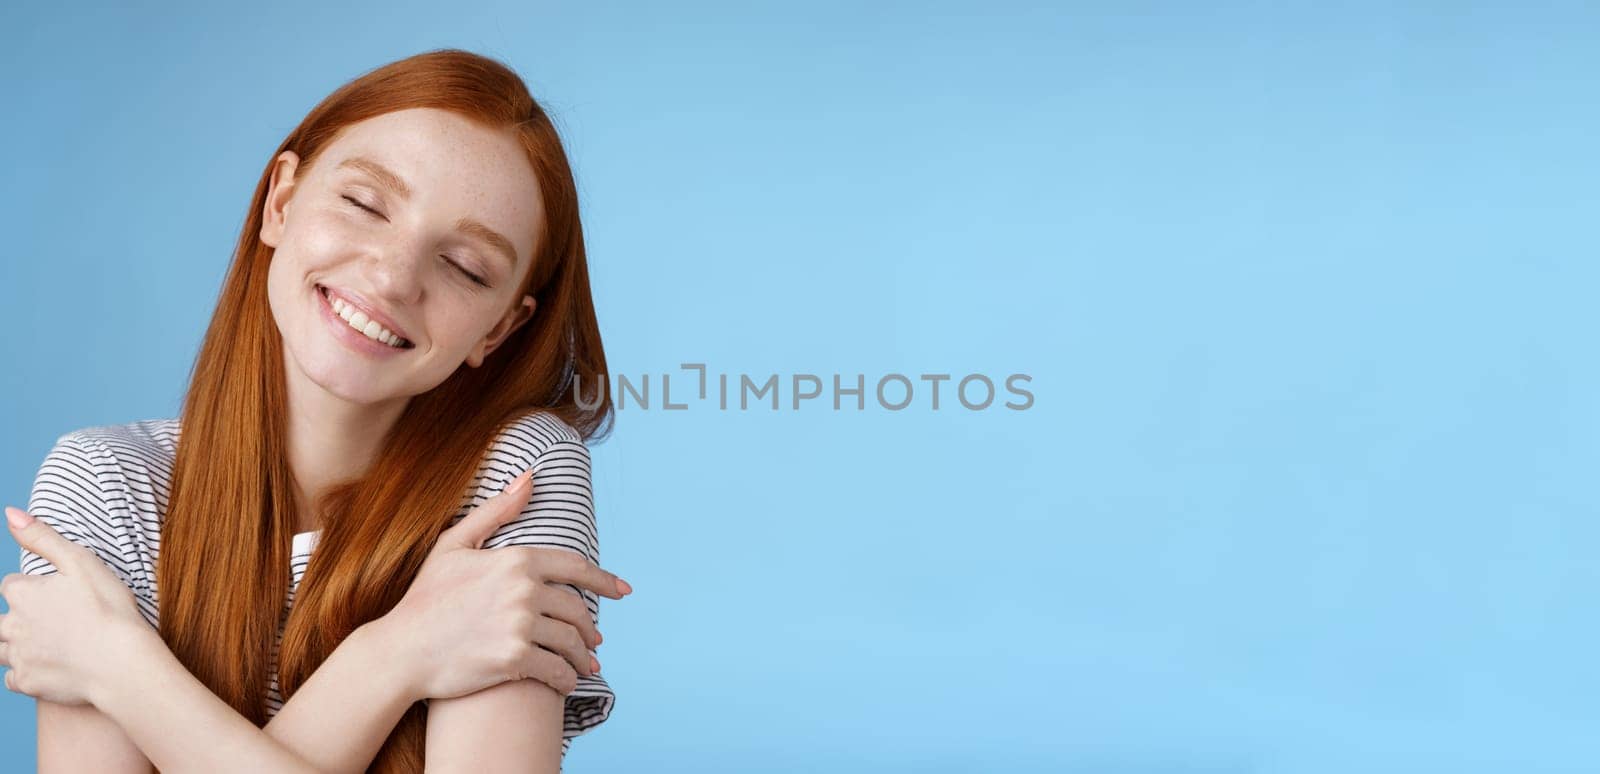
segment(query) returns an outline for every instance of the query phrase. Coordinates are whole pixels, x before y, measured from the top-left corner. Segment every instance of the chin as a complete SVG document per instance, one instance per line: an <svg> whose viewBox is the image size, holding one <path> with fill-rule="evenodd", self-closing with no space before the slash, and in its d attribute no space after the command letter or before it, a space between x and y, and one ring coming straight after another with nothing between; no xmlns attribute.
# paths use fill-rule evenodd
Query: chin
<svg viewBox="0 0 1600 774"><path fill-rule="evenodd" d="M350 380L331 380L313 379L314 382L326 392L348 403L359 405L368 405L386 402L402 396L374 390L372 384L361 384L358 379L353 385Z"/></svg>
<svg viewBox="0 0 1600 774"><path fill-rule="evenodd" d="M304 358L291 353L289 366L298 368L304 379L329 394L349 403L364 405L384 402L402 396L382 371L358 360L348 353L336 351L317 351Z"/></svg>

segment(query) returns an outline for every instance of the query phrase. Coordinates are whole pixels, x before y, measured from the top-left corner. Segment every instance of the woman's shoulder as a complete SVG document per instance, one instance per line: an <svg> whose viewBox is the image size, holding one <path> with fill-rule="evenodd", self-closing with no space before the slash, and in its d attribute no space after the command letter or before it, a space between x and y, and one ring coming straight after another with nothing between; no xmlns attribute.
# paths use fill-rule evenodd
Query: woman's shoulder
<svg viewBox="0 0 1600 774"><path fill-rule="evenodd" d="M551 451L586 453L583 437L569 424L543 408L523 413L503 425L491 444L482 464L483 469L508 470L513 478L527 464L533 463Z"/></svg>
<svg viewBox="0 0 1600 774"><path fill-rule="evenodd" d="M109 424L89 426L67 432L57 438L56 445L92 450L114 455L130 455L153 462L163 462L169 465L174 457L181 428L179 418L144 419L120 424Z"/></svg>
<svg viewBox="0 0 1600 774"><path fill-rule="evenodd" d="M558 442L570 442L583 443L583 438L571 425L553 413L545 409L534 409L521 414L505 425L496 439L497 443L517 443L528 447L541 448Z"/></svg>
<svg viewBox="0 0 1600 774"><path fill-rule="evenodd" d="M148 419L125 423L83 427L60 435L38 468L27 509L67 539L92 549L136 594L148 621L154 610L154 562L158 546L161 511L167 500L177 435L177 419ZM46 574L56 571L48 561L24 549L20 562L24 574Z"/></svg>
<svg viewBox="0 0 1600 774"><path fill-rule="evenodd" d="M139 531L158 530L171 487L179 429L178 418L156 418L117 424L92 425L60 434L39 467L34 484L34 497L58 498L109 518L137 525Z"/></svg>
<svg viewBox="0 0 1600 774"><path fill-rule="evenodd" d="M525 470L534 469L532 496L522 507L520 516L504 523L483 543L484 549L505 545L534 545L550 543L547 535L553 530L564 534L563 539L556 542L584 554L593 541L593 514L589 484L589 455L580 433L558 417L542 409L527 412L503 423L479 463L474 479L450 525L460 522L468 513L504 490L510 482ZM569 539L574 535L587 537L579 540Z"/></svg>
<svg viewBox="0 0 1600 774"><path fill-rule="evenodd" d="M45 461L45 465L68 465L67 470L86 476L90 475L104 485L116 487L121 495L150 494L169 485L180 431L178 418L155 418L116 424L95 425L79 428L58 436Z"/></svg>

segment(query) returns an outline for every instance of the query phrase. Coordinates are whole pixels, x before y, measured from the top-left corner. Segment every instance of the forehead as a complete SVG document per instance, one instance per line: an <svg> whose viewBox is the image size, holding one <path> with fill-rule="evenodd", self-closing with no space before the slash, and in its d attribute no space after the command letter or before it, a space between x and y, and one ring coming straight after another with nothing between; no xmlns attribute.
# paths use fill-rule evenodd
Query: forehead
<svg viewBox="0 0 1600 774"><path fill-rule="evenodd" d="M321 153L315 173L334 180L371 178L343 163L358 158L374 161L396 174L411 192L408 199L395 201L395 205L414 210L437 222L452 222L462 217L472 218L507 236L516 248L519 268L528 261L544 214L536 179L525 151L511 129L492 130L446 110L415 108L382 114L344 127Z"/></svg>

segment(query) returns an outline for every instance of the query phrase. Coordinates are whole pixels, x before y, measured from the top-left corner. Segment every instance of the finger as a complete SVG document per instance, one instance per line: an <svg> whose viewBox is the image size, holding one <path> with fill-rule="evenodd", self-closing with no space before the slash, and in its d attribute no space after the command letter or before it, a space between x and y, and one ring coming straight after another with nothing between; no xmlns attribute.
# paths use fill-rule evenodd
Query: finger
<svg viewBox="0 0 1600 774"><path fill-rule="evenodd" d="M545 585L540 593L538 602L544 615L559 620L576 628L589 649L597 648L601 641L601 637L591 618L584 599L568 587L564 586Z"/></svg>
<svg viewBox="0 0 1600 774"><path fill-rule="evenodd" d="M454 525L441 534L440 541L459 548L478 548L495 530L518 514L531 493L531 468L514 479L500 492L481 503Z"/></svg>
<svg viewBox="0 0 1600 774"><path fill-rule="evenodd" d="M43 521L34 517L23 510L7 506L5 511L10 532L19 545L48 560L59 570L65 569L77 560L76 551L79 546L63 537Z"/></svg>
<svg viewBox="0 0 1600 774"><path fill-rule="evenodd" d="M563 581L586 588L602 596L613 599L620 599L632 589L617 576L601 568L582 555L572 551L552 549L552 554L547 560L539 562L545 572L543 579Z"/></svg>
<svg viewBox="0 0 1600 774"><path fill-rule="evenodd" d="M32 576L21 573L9 573L0 579L0 597L6 600L10 608L14 609L22 589L30 585L41 582L50 576Z"/></svg>
<svg viewBox="0 0 1600 774"><path fill-rule="evenodd" d="M535 621L533 642L538 646L557 653L563 657L579 675L588 676L598 671L598 660L589 649L576 628L566 622L540 615Z"/></svg>
<svg viewBox="0 0 1600 774"><path fill-rule="evenodd" d="M0 640L0 667L10 668L11 664L9 658L9 644Z"/></svg>
<svg viewBox="0 0 1600 774"><path fill-rule="evenodd" d="M538 647L531 647L518 668L526 678L539 680L565 697L577 688L578 675L567 660L559 655Z"/></svg>

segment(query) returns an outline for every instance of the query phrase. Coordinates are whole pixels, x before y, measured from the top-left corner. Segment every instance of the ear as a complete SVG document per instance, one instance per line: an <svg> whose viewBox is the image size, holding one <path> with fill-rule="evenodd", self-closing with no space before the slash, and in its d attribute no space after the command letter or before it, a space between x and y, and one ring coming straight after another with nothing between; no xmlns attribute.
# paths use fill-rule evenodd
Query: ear
<svg viewBox="0 0 1600 774"><path fill-rule="evenodd" d="M300 159L294 151L283 151L274 161L269 181L269 188L264 202L263 219L260 234L261 241L271 247L276 248L281 241L286 222L286 211L295 183L295 175Z"/></svg>
<svg viewBox="0 0 1600 774"><path fill-rule="evenodd" d="M510 334L529 320L533 316L537 303L531 295L524 295L520 304L514 309L506 313L484 339L477 343L468 354L466 361L468 365L475 368L480 366L486 357L504 341Z"/></svg>

